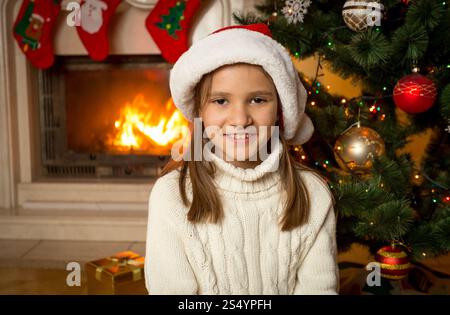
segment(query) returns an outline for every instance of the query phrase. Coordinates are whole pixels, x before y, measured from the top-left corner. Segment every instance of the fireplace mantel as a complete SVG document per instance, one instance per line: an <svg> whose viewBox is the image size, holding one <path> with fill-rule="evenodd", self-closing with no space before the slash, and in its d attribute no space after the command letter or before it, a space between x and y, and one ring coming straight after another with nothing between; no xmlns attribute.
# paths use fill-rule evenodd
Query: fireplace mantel
<svg viewBox="0 0 450 315"><path fill-rule="evenodd" d="M127 1L122 1L111 20L111 25L109 30L110 40L110 53L121 55L152 54L160 54L159 49L151 38L145 27L145 21L151 10L138 8L131 6ZM237 10L245 10L252 1L238 0L211 0L206 2L196 16L201 18L194 19L192 30L189 37L190 43L205 36L218 28L232 24L232 11ZM87 52L79 39L75 28L67 25L66 20L67 13L64 9L56 25L55 40L55 53L58 55L87 55ZM62 3L63 9L65 8L64 2Z"/></svg>
<svg viewBox="0 0 450 315"><path fill-rule="evenodd" d="M38 142L39 134L33 124L34 118L37 114L35 83L38 71L30 65L14 40L12 33L12 26L19 10L21 1L11 0L0 0L0 172L0 238L18 239L31 238L51 239L122 240L141 240L145 235L146 221L142 219L146 215L148 194L152 187L152 182L72 182L42 180L35 174L40 158ZM149 11L136 8L123 1L112 23L110 35L111 54L161 54L142 24ZM190 38L191 42L203 37L217 28L234 24L231 17L231 12L250 10L258 0L213 0L203 8L193 26ZM54 44L56 55L87 55L86 51L76 35L76 30L65 25L65 12L63 11L56 29ZM120 215L125 214L124 226L119 235L107 227L108 217L94 217L85 215L92 210L114 213L114 226L120 225ZM74 228L66 235L60 224L67 224L72 217L77 223L78 231ZM134 212L140 213L134 221L130 214Z"/></svg>

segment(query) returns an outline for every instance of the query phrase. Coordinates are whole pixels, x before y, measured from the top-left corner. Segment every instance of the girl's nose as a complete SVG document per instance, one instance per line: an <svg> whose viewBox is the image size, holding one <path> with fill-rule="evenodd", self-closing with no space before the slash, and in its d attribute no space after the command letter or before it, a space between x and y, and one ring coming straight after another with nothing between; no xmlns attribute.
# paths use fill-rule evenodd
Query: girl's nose
<svg viewBox="0 0 450 315"><path fill-rule="evenodd" d="M228 124L237 127L241 127L239 126L245 127L251 124L252 123L252 119L248 112L247 108L245 104L233 104L229 113L228 118Z"/></svg>

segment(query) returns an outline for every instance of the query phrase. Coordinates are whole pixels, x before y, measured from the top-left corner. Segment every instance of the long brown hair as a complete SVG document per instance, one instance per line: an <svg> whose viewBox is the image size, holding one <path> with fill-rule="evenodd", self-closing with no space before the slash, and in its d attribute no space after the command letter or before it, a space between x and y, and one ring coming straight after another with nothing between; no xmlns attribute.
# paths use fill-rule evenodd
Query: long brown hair
<svg viewBox="0 0 450 315"><path fill-rule="evenodd" d="M166 165L162 172L162 176L176 169L180 169L179 188L182 200L185 206L190 207L187 216L189 221L195 223L220 223L224 216L224 211L217 190L213 184L215 170L215 165L211 162L205 160L197 161L190 160L186 161L182 160L178 161L171 159ZM296 160L291 154L287 142L280 131L280 142L283 148L283 151L280 159L279 170L287 197L284 208L284 214L279 223L282 231L289 231L307 222L310 209L310 200L307 191L307 189L300 176L300 171L304 170L312 172L315 175L326 185L326 183L320 173ZM195 88L194 95L194 113L195 117L199 117L201 108L205 104L212 85L212 75L220 68L203 76ZM186 180L188 169L192 190L192 201L189 202L186 190ZM191 153L194 152L194 129L191 135L190 147ZM271 77L263 68L259 66L265 75L273 82ZM278 97L278 107L281 108L279 99Z"/></svg>

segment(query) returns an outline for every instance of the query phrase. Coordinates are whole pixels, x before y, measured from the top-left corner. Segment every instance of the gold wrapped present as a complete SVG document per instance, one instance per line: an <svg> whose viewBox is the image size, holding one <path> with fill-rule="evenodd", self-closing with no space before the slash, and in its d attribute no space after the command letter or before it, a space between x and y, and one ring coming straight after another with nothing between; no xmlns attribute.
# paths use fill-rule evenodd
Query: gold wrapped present
<svg viewBox="0 0 450 315"><path fill-rule="evenodd" d="M142 257L138 254L131 251L119 252L113 256L93 261L86 263L85 267L87 275L88 290L88 294L134 294L132 295L148 294L145 286L144 273L144 257Z"/></svg>

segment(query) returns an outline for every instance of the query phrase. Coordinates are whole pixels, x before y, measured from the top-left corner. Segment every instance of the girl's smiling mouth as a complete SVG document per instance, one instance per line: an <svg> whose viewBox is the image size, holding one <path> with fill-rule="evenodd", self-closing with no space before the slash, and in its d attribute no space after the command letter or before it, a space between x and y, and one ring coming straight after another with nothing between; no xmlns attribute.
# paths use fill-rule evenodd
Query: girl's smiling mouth
<svg viewBox="0 0 450 315"><path fill-rule="evenodd" d="M250 141L250 139L254 140L257 135L258 134L252 133L231 133L227 134L224 134L224 135L228 141L230 141L234 143L244 144L248 144Z"/></svg>

